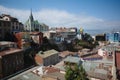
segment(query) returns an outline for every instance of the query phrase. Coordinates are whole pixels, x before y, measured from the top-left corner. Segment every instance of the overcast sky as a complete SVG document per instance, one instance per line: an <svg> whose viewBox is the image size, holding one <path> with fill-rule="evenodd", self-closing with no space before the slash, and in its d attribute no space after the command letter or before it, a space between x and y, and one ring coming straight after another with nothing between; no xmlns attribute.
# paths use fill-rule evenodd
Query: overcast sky
<svg viewBox="0 0 120 80"><path fill-rule="evenodd" d="M78 27L78 28L82 27L85 29L103 29L101 30L108 29L120 29L120 0L0 0L0 14L9 14L14 17L17 17L19 21L25 23L28 18L30 14L30 10L32 9L32 12L35 20L37 20L41 23L44 23L51 27Z"/></svg>

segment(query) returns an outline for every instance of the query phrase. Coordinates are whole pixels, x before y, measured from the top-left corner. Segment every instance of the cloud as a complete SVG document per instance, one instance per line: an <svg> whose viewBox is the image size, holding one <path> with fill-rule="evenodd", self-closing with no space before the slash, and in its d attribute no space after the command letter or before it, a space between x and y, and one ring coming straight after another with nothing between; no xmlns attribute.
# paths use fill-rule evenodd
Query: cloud
<svg viewBox="0 0 120 80"><path fill-rule="evenodd" d="M39 21L40 23L44 23L51 27L79 27L77 28L83 27L85 29L102 29L107 28L105 29L116 27L118 28L120 25L120 21L106 21L101 18L93 17L95 16L82 15L70 13L66 11L51 9L41 9L43 10L35 11L33 13L34 19ZM24 24L25 22L28 18L30 14L30 10L22 10L10 8L5 7L0 5L0 13L3 14L10 14L10 15L19 19L20 22L21 20Z"/></svg>

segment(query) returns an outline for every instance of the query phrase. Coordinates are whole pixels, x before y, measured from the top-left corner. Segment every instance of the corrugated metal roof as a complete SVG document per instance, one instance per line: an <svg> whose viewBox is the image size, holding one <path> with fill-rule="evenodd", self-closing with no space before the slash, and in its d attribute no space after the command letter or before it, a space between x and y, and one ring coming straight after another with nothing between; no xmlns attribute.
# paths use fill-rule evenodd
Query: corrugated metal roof
<svg viewBox="0 0 120 80"><path fill-rule="evenodd" d="M93 72L97 73L107 75L107 71L103 69L95 69L95 71Z"/></svg>
<svg viewBox="0 0 120 80"><path fill-rule="evenodd" d="M18 77L14 79L10 79L13 80L42 80L40 76L33 74L35 73L30 72L28 73L27 73Z"/></svg>
<svg viewBox="0 0 120 80"><path fill-rule="evenodd" d="M80 62L80 58L76 57L68 56L68 57L64 59L64 61L73 63L77 63L77 64Z"/></svg>
<svg viewBox="0 0 120 80"><path fill-rule="evenodd" d="M33 70L37 70L35 69L39 68L39 66L35 66L37 67L34 67L26 71L14 76L14 77L9 78L8 80L42 80L42 77L39 75L33 72Z"/></svg>

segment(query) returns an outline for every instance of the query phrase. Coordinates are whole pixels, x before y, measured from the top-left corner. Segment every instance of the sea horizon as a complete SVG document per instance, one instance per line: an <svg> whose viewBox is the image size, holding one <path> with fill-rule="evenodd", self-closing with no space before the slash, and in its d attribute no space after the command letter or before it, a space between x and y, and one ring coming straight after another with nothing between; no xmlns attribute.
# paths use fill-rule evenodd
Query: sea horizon
<svg viewBox="0 0 120 80"><path fill-rule="evenodd" d="M103 34L107 33L118 32L119 31L120 33L120 30L106 30L94 29L88 29L84 30L84 33L87 33L91 35L92 36L94 36L98 34Z"/></svg>

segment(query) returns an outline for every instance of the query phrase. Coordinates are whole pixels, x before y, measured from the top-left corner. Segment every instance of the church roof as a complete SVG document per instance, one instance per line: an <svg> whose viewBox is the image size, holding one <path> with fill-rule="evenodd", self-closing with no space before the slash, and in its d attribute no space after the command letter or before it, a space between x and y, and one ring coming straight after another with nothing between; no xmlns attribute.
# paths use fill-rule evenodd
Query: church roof
<svg viewBox="0 0 120 80"><path fill-rule="evenodd" d="M40 24L37 19L36 21L35 19L34 24Z"/></svg>

